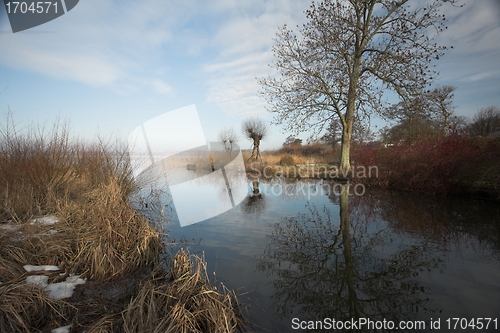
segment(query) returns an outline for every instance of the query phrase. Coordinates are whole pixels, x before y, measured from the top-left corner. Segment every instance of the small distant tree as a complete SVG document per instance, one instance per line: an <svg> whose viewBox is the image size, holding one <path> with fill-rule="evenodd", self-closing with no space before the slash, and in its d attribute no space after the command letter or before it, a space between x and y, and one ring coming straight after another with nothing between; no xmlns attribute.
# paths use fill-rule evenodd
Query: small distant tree
<svg viewBox="0 0 500 333"><path fill-rule="evenodd" d="M437 121L442 132L445 132L449 128L450 124L450 119L453 115L454 109L456 108L453 104L453 91L457 90L455 86L445 85L446 86L441 86L427 92L427 100L430 110L433 114Z"/></svg>
<svg viewBox="0 0 500 333"><path fill-rule="evenodd" d="M258 159L262 160L260 149L260 143L267 135L267 127L266 123L262 120L257 118L252 117L243 121L242 126L242 131L245 137L253 141L253 149L252 154L249 159L255 161Z"/></svg>
<svg viewBox="0 0 500 333"><path fill-rule="evenodd" d="M493 132L500 129L500 108L497 106L490 106L485 108L482 108L475 114L469 127L470 135L473 136L489 136Z"/></svg>
<svg viewBox="0 0 500 333"><path fill-rule="evenodd" d="M421 117L422 116L418 115L404 119L403 119L393 126L392 127L383 129L382 137L384 138L384 141L393 142L401 140L413 141L416 139L435 134L440 132L439 131L434 123L428 118Z"/></svg>
<svg viewBox="0 0 500 333"><path fill-rule="evenodd" d="M292 135L289 135L283 144L283 147L284 151L290 154L293 154L296 150L298 148L303 145L302 144L303 140Z"/></svg>
<svg viewBox="0 0 500 333"><path fill-rule="evenodd" d="M437 131L437 125L432 119L432 112L429 101L424 94L422 95L407 101L402 101L387 108L385 112L386 119L392 122L394 125L383 130L384 132L383 136L386 141L397 141L402 139L411 141L416 138L434 133Z"/></svg>
<svg viewBox="0 0 500 333"><path fill-rule="evenodd" d="M233 145L237 143L238 141L238 137L233 128L229 128L225 128L219 132L218 139L224 146L226 151L230 153L231 153L233 149Z"/></svg>
<svg viewBox="0 0 500 333"><path fill-rule="evenodd" d="M373 134L370 129L369 121L365 121L356 118L354 122L353 122L351 138L352 141L360 143L372 140L373 138ZM336 119L332 119L324 134L320 140L334 147L341 142L342 136L342 124L340 120Z"/></svg>
<svg viewBox="0 0 500 333"><path fill-rule="evenodd" d="M337 146L338 143L340 143L342 136L342 126L340 122L335 119L334 119L332 120L331 120L329 125L325 133L321 138L322 141L332 146L333 147Z"/></svg>
<svg viewBox="0 0 500 333"><path fill-rule="evenodd" d="M288 136L283 144L283 145L285 148L290 146L293 145L296 139L293 135L289 135L291 136Z"/></svg>

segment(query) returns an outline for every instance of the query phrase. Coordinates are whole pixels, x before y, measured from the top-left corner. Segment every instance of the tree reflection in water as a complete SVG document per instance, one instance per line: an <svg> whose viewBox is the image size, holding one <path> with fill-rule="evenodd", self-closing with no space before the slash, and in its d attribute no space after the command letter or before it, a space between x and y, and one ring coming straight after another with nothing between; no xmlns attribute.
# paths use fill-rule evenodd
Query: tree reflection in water
<svg viewBox="0 0 500 333"><path fill-rule="evenodd" d="M369 216L360 214L350 219L348 188L347 184L339 198L331 197L332 201L339 200L340 222L332 217L328 209L319 210L314 206L308 204L309 213L283 218L273 227L272 234L268 236L266 248L260 259L259 269L275 276L274 286L273 306L277 316L283 319L293 314L304 320L321 320L326 317L341 320L364 318L375 320L391 320L397 323L400 320L415 319L417 312L436 311L426 307L429 299L429 290L416 279L423 272L442 267L442 262L434 253L436 249L433 242L422 242L417 245L395 239L389 227L374 227Z"/></svg>
<svg viewBox="0 0 500 333"><path fill-rule="evenodd" d="M240 205L242 213L246 215L258 215L266 209L267 201L266 197L260 193L259 184L259 179L252 179L252 193L245 198Z"/></svg>

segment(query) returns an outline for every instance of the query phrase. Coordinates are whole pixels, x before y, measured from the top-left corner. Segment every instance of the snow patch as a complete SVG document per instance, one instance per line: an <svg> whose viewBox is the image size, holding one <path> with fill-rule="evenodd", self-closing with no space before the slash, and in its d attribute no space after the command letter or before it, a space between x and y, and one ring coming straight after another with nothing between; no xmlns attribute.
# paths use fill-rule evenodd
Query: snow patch
<svg viewBox="0 0 500 333"><path fill-rule="evenodd" d="M23 267L27 272L38 271L55 271L60 269L58 266L50 265L35 266L31 265L24 265Z"/></svg>
<svg viewBox="0 0 500 333"><path fill-rule="evenodd" d="M25 279L27 284L33 284L39 287L44 289L49 296L54 299L60 299L67 298L71 297L77 285L85 284L87 280L81 279L79 275L70 275L64 282L54 283L48 284L48 276L44 275L35 275L33 276L29 276ZM52 271L59 270L59 266L45 265L41 266L25 265L24 269L29 272L34 271Z"/></svg>
<svg viewBox="0 0 500 333"><path fill-rule="evenodd" d="M48 284L48 276L44 275L38 275L34 276L29 276L25 279L27 284L33 284L39 287L44 289L48 296L56 300L71 297L77 285L84 284L87 282L83 279L79 278L79 275L70 275L64 282L54 283Z"/></svg>
<svg viewBox="0 0 500 333"><path fill-rule="evenodd" d="M30 223L30 225L33 225L37 223L39 224L46 225L46 226L55 224L58 220L58 218L54 215L50 215L44 217L32 219Z"/></svg>
<svg viewBox="0 0 500 333"><path fill-rule="evenodd" d="M35 236L39 237L40 236L49 236L54 234L58 232L59 231L51 229L47 231L47 232L34 235Z"/></svg>
<svg viewBox="0 0 500 333"><path fill-rule="evenodd" d="M51 330L52 333L69 333L69 331L72 325L69 325L61 327Z"/></svg>
<svg viewBox="0 0 500 333"><path fill-rule="evenodd" d="M8 231L17 231L19 229L19 225L5 224L1 224L0 226L0 230L1 229Z"/></svg>
<svg viewBox="0 0 500 333"><path fill-rule="evenodd" d="M26 283L29 284L34 284L42 288L44 288L48 286L48 276L44 275L36 275L34 276L28 276L26 279Z"/></svg>
<svg viewBox="0 0 500 333"><path fill-rule="evenodd" d="M67 298L71 297L77 285L84 284L87 282L83 279L79 278L79 275L74 275L67 278L65 282L55 283L49 284L45 289L45 290L49 296L54 299L60 299Z"/></svg>

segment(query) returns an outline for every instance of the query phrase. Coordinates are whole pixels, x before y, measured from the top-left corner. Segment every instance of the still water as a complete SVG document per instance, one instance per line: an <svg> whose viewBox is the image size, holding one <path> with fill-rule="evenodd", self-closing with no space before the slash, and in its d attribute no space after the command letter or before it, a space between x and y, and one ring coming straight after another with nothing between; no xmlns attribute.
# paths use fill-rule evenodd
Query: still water
<svg viewBox="0 0 500 333"><path fill-rule="evenodd" d="M416 194L368 189L360 195L349 195L342 186L322 181L289 183L279 180L270 182L248 181L248 196L235 208L208 220L181 228L177 221L163 222L166 231L177 241L182 241L191 253L204 254L212 279L241 294L240 301L249 305L244 314L257 332L334 332L333 327L353 328L351 331L434 331L463 332L500 331L500 207L496 202L459 198L445 198ZM398 329L401 322L408 329Z"/></svg>

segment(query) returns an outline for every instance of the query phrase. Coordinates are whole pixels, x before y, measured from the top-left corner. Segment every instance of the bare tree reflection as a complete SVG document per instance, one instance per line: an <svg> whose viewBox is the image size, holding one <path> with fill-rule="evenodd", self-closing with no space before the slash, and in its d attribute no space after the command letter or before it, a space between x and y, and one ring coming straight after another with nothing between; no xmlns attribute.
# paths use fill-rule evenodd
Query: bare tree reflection
<svg viewBox="0 0 500 333"><path fill-rule="evenodd" d="M240 205L242 213L248 215L258 215L265 210L267 204L267 200L265 196L260 192L259 185L259 179L252 179L252 193L245 198Z"/></svg>
<svg viewBox="0 0 500 333"><path fill-rule="evenodd" d="M338 320L349 320L353 318L369 318L373 320L391 320L395 322L412 317L417 312L433 311L426 307L429 292L425 286L418 281L417 277L421 272L438 268L442 262L433 254L434 250L432 242L415 245L398 243L393 239L389 228L373 230L372 226L364 219L349 219L349 206L348 185L339 197L340 221L333 219L326 206L321 212L316 207L309 205L309 213L283 219L273 227L272 235L268 236L266 249L262 255L258 269L277 277L273 282L274 292L272 299L276 315L282 319L294 314L308 320L321 320L325 318L334 318ZM381 252L378 251L382 246L393 250Z"/></svg>

